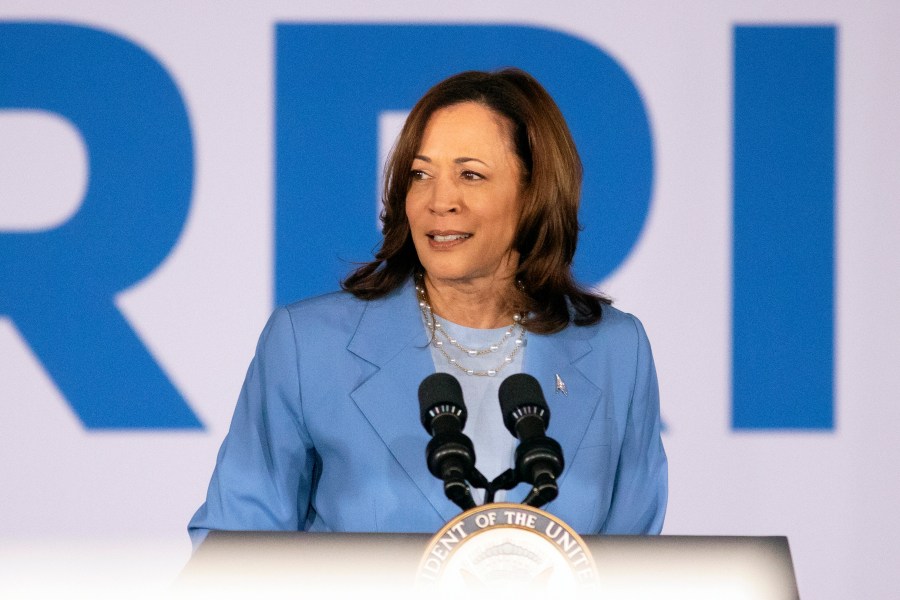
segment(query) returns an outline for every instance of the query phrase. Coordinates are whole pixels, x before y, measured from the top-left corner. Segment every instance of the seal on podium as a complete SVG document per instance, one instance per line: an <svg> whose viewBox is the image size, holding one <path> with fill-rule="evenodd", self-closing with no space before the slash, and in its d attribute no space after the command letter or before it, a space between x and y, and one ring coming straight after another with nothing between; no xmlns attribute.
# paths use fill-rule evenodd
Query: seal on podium
<svg viewBox="0 0 900 600"><path fill-rule="evenodd" d="M423 587L437 586L445 590L460 590L492 594L503 591L503 596L518 590L528 596L543 592L580 594L596 588L598 576L594 561L586 544L566 523L545 511L522 504L494 503L470 509L447 523L430 541L418 567L417 584Z"/></svg>

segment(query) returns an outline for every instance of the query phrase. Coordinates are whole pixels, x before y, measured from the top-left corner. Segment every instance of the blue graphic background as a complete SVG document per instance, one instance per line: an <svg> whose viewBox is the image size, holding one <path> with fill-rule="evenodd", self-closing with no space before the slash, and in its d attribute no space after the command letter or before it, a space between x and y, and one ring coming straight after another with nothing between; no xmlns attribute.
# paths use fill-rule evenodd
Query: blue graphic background
<svg viewBox="0 0 900 600"><path fill-rule="evenodd" d="M576 37L548 29L489 25L346 25L281 23L275 29L275 302L281 304L334 289L353 264L369 259L380 238L372 219L373 194L378 176L378 115L384 111L408 110L430 85L456 71L516 65L534 74L558 101L576 138L585 168L581 234L575 268L581 281L599 283L621 265L635 245L651 209L654 168L651 124L639 90L624 68L605 51ZM146 51L120 36L72 24L0 23L0 109L44 109L69 119L84 136L90 156L89 187L81 210L68 222L48 232L0 234L0 312L10 315L85 426L90 429L201 428L200 420L114 305L114 296L153 272L176 244L189 210L193 183L193 151L190 120L173 77ZM833 375L835 27L735 27L734 48L734 170L733 427L740 429L831 429L834 425Z"/></svg>

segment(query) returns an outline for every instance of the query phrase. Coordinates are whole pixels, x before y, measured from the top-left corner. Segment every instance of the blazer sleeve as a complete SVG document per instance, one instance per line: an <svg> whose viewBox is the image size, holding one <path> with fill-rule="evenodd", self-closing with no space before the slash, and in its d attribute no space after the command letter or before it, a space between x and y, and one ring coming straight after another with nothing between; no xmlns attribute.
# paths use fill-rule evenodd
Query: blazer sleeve
<svg viewBox="0 0 900 600"><path fill-rule="evenodd" d="M659 534L662 528L667 504L668 484L667 458L661 440L660 402L657 376L648 338L639 320L628 314L635 328L637 338L634 380L632 396L629 404L609 512L600 532L610 534Z"/></svg>
<svg viewBox="0 0 900 600"><path fill-rule="evenodd" d="M263 331L243 385L229 430L219 452L205 502L191 519L188 529L195 550L211 530L297 530L304 528L308 517L311 490L314 482L316 458L314 447L305 426L302 411L298 351L290 313L283 307L273 313Z"/></svg>

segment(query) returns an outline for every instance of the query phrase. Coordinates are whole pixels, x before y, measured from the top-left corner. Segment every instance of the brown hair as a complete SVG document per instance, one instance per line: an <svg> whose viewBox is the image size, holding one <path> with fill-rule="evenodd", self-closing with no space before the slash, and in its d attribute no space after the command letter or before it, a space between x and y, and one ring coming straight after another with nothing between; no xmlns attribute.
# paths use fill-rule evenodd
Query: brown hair
<svg viewBox="0 0 900 600"><path fill-rule="evenodd" d="M509 120L515 150L523 168L522 207L514 243L520 257L515 279L521 282L510 301L518 311L530 315L524 324L528 330L538 333L550 333L562 330L570 321L580 326L595 323L601 319L601 306L611 301L578 285L572 276L571 267L576 248L579 226L577 218L582 175L582 165L567 125L559 109L547 91L529 74L519 69L509 68L494 72L467 71L450 77L431 88L410 112L386 167L383 212L383 240L374 260L359 267L342 282L342 287L362 299L378 299L400 286L415 272L423 271L413 244L405 211L406 196L411 182L411 165L420 145L428 120L437 109L466 102L477 102Z"/></svg>

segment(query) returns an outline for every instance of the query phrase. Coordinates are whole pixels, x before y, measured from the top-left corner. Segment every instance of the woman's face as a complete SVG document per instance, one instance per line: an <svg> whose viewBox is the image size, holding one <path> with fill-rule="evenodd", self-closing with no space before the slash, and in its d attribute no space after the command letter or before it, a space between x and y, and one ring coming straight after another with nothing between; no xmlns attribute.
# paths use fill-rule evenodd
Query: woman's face
<svg viewBox="0 0 900 600"><path fill-rule="evenodd" d="M502 116L477 103L467 102L436 110L427 123L418 152L413 162L411 183L406 198L406 212L418 257L430 280L460 283L493 282L514 277L519 255L511 248L521 207L521 167L512 145L510 127Z"/></svg>

